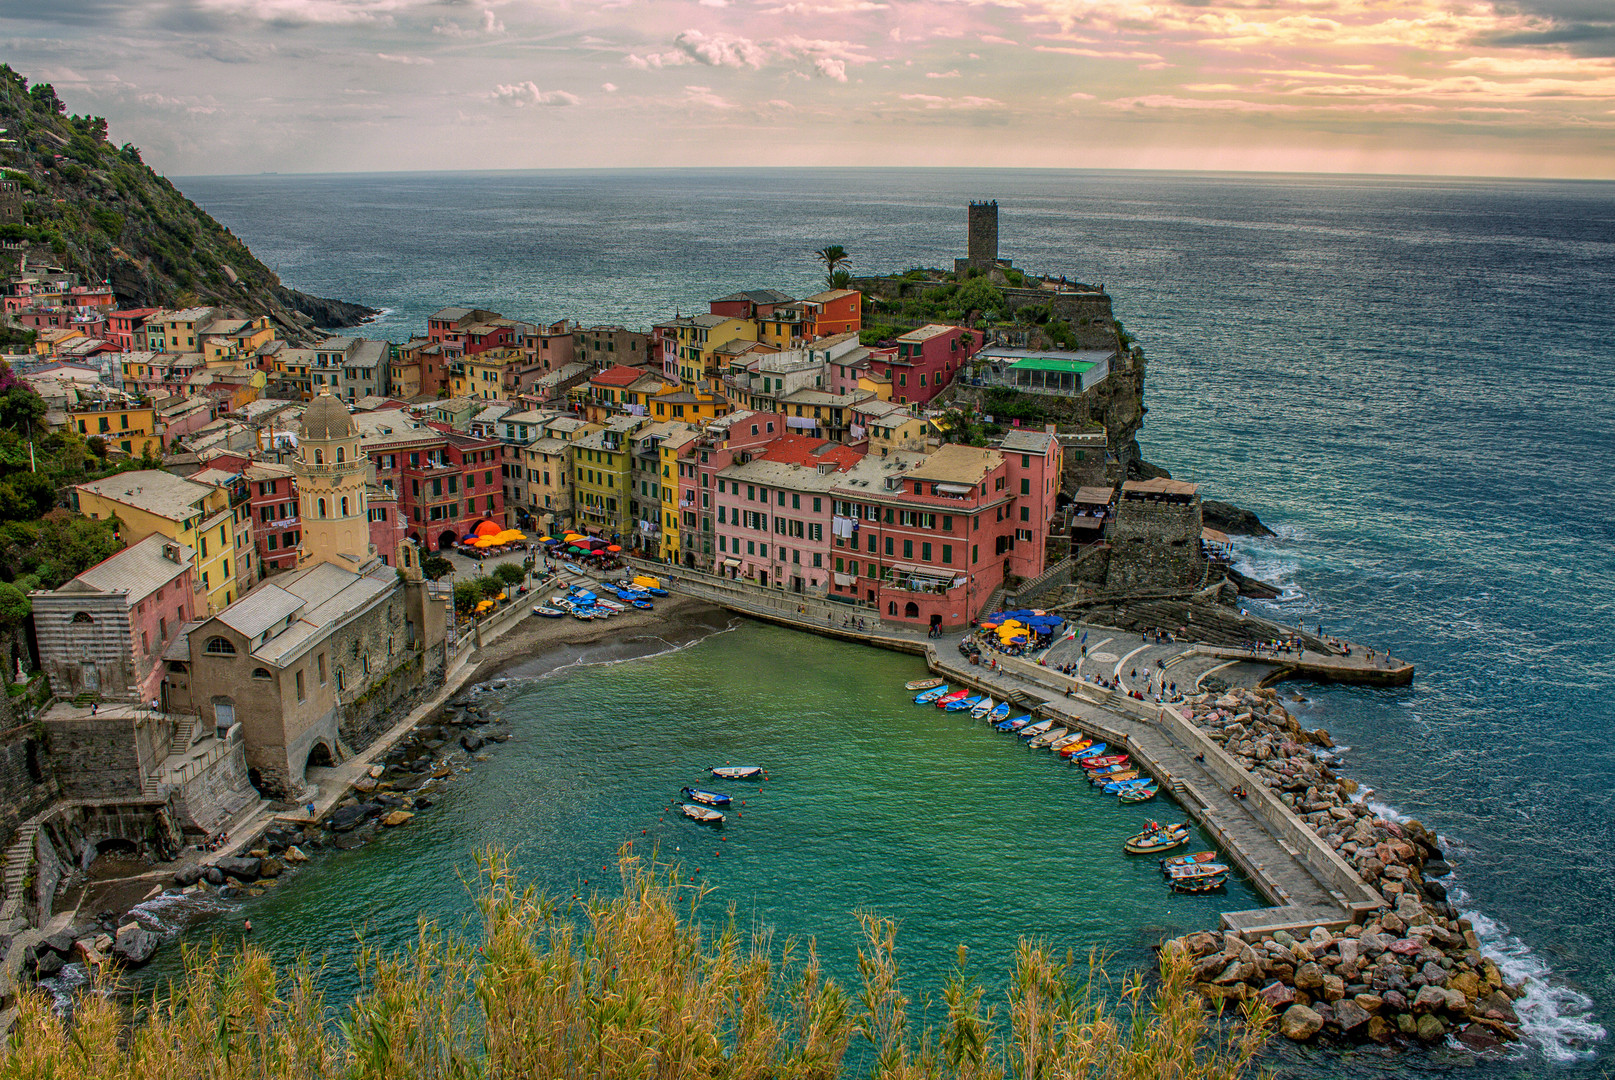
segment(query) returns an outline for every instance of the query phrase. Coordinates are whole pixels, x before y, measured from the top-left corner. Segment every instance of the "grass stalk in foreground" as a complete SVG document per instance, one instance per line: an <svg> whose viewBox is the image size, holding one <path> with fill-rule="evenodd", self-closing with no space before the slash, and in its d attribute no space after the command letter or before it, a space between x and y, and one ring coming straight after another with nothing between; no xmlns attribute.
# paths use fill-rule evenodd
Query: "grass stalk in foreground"
<svg viewBox="0 0 1615 1080"><path fill-rule="evenodd" d="M882 1080L1242 1080L1266 1037L1272 1016L1259 1005L1236 1026L1213 1026L1181 953L1163 953L1159 984L1129 977L1112 1001L1096 961L1082 967L1029 940L1019 945L1002 1015L967 969L964 949L936 1004L943 1019L916 1030L900 980L894 921L860 915L859 990L853 998L823 972L813 942L776 944L767 931L739 932L733 912L713 931L700 922L700 891L625 851L620 860L622 893L567 909L516 881L506 853L491 849L479 855L481 945L423 920L415 945L394 955L362 945L355 959L363 990L345 1011L327 1007L316 971L305 961L281 970L253 945L228 958L217 948L188 950L184 975L130 1013L114 996L86 992L66 1023L42 993L26 994L0 1070L0 1080L185 1080L471 1080L475 1078L830 1080L842 1077L853 1038L868 1045L853 1055Z"/></svg>

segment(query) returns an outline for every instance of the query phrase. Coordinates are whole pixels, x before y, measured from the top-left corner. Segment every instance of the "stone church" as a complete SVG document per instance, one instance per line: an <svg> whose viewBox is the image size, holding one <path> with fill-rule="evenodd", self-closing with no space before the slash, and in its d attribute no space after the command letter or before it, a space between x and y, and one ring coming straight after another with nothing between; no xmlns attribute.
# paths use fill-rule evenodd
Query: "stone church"
<svg viewBox="0 0 1615 1080"><path fill-rule="evenodd" d="M372 465L361 451L358 427L341 401L324 392L306 408L294 470L301 502L302 541L296 569L276 575L212 617L189 625L165 655L164 687L171 707L194 712L222 738L239 729L252 782L264 795L298 802L312 793L304 772L310 765L330 765L363 748L378 734L389 708L438 674L443 665L447 615L444 602L430 597L413 543L400 541L393 566L386 565L370 542L366 486Z"/></svg>

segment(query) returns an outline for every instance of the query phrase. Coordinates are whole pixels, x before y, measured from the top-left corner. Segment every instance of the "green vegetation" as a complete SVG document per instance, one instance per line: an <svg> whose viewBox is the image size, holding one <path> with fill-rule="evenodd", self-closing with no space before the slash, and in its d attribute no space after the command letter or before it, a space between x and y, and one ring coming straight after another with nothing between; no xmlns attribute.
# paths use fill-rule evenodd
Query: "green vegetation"
<svg viewBox="0 0 1615 1080"><path fill-rule="evenodd" d="M1244 1023L1215 1029L1194 986L1188 957L1177 949L1163 955L1161 983L1152 990L1136 977L1112 987L1099 966L1026 940L1017 951L1005 1003L989 1006L962 949L939 1000L915 1005L902 989L894 922L871 915L862 916L858 988L851 994L824 973L813 941L776 943L766 929L740 930L735 911L710 931L700 921L702 894L674 871L622 856L620 895L563 903L516 884L506 855L482 852L476 942L423 920L415 944L397 955L363 945L355 959L363 990L340 1016L327 1006L308 960L282 971L256 946L227 959L219 948L188 953L185 976L129 1016L111 995L87 991L65 1019L44 993L24 994L0 1078L71 1080L283 1080L319 1076L357 1080L559 1077L756 1080L832 1080L845 1074L849 1050L880 1080L1162 1080L1237 1080L1248 1075L1272 1021L1266 1006L1254 1004Z"/></svg>
<svg viewBox="0 0 1615 1080"><path fill-rule="evenodd" d="M453 573L453 564L446 558L434 552L423 553L420 563L422 576L429 580L435 581Z"/></svg>
<svg viewBox="0 0 1615 1080"><path fill-rule="evenodd" d="M23 222L0 225L0 239L31 243L36 257L52 259L89 282L109 281L120 304L128 306L180 306L190 303L221 304L272 315L290 337L304 333L293 313L302 312L322 326L351 325L372 311L356 306L309 296L289 289L233 235L142 162L138 149L130 145L115 146L109 141L107 122L101 117L70 115L49 84L30 85L7 65L0 65L0 125L10 141L0 152L6 178L18 181L23 190Z"/></svg>
<svg viewBox="0 0 1615 1080"><path fill-rule="evenodd" d="M995 423L990 424L972 407L967 405L961 408L953 408L946 411L936 423L942 442L981 447L989 446L993 437L1001 433L1002 427Z"/></svg>
<svg viewBox="0 0 1615 1080"><path fill-rule="evenodd" d="M511 563L502 563L494 568L493 574L503 585L512 586L522 583L525 579L526 574L522 567Z"/></svg>
<svg viewBox="0 0 1615 1080"><path fill-rule="evenodd" d="M896 300L873 298L870 305L872 317L878 322L882 317L909 321L961 323L968 320L974 325L984 320L989 324L1009 322L1010 314L1002 291L986 277L973 277L963 283L941 283Z"/></svg>
<svg viewBox="0 0 1615 1080"><path fill-rule="evenodd" d="M833 288L846 288L852 277L846 267L851 258L841 245L831 245L815 252L815 256L824 266L827 272L826 283Z"/></svg>

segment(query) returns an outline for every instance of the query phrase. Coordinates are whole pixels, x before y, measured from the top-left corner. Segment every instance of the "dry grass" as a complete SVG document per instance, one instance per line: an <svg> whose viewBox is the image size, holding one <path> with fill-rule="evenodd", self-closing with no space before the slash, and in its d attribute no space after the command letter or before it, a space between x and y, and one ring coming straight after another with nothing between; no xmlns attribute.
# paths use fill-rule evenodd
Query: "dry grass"
<svg viewBox="0 0 1615 1080"><path fill-rule="evenodd" d="M1260 1009L1226 1030L1212 1026L1181 954L1166 954L1154 990L1133 977L1106 998L1107 979L1094 961L1081 966L1031 941L1020 944L1001 1018L966 967L964 949L937 1005L941 1022L915 1031L895 958L895 923L863 915L856 1000L823 974L812 942L776 944L767 932L740 933L731 915L714 933L702 928L699 894L670 872L622 855L622 894L567 910L515 880L506 856L491 849L480 858L481 945L423 922L415 945L396 956L361 946L357 960L363 990L339 1017L327 1006L308 963L280 971L256 948L226 958L216 949L188 953L185 977L129 1014L111 995L86 994L66 1024L41 993L25 995L0 1077L41 1080L283 1080L328 1076L359 1080L493 1078L828 1080L842 1076L853 1039L870 1076L890 1080L1234 1080L1248 1075L1272 1019Z"/></svg>

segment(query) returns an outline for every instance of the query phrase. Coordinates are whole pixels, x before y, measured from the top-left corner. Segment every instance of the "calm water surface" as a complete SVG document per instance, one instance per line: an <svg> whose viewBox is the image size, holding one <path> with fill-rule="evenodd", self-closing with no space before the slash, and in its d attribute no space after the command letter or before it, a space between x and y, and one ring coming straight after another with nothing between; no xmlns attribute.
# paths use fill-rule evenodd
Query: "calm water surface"
<svg viewBox="0 0 1615 1080"><path fill-rule="evenodd" d="M1347 773L1377 788L1376 800L1438 828L1455 848L1465 905L1481 914L1489 947L1542 980L1526 1011L1540 1048L1488 1073L1603 1077L1612 1062L1600 1031L1615 1019L1615 809L1611 807L1615 600L1615 187L1610 184L1049 172L830 170L197 178L179 184L297 287L389 309L375 333L402 339L443 303L477 304L522 317L640 325L741 287L817 288L812 249L842 243L860 272L946 264L964 248L963 205L973 197L1000 200L1002 252L1022 266L1104 283L1150 357L1146 456L1260 513L1280 539L1241 545L1247 567L1290 588L1276 613L1390 649L1420 665L1415 686L1394 692L1318 690L1303 715L1349 746ZM646 717L666 716L655 669L737 649L732 670L756 669L758 680L724 678L705 691L732 720L707 729L699 708L673 726L631 731L610 719L576 768L585 810L564 814L548 771L502 771L537 745L564 759L576 728L533 708L530 731L455 799L488 799L485 820L456 803L414 833L322 864L272 904L296 905L307 943L325 943L359 918L412 914L410 874L454 865L474 843L521 821L526 863L547 882L570 881L632 831L682 772L732 744L700 740L730 732L805 752L768 785L713 873L722 895L786 928L844 937L854 907L892 902L919 977L929 948L964 939L990 958L1024 928L1072 942L1105 941L1127 958L1188 917L1132 883L1079 891L1111 858L1082 861L1094 807L1072 797L1058 768L972 728L924 717L927 753L891 756L883 774L861 769L859 755L914 736L905 709L884 705L906 662L873 656L799 661L813 677L780 675L776 648L748 630L671 657L568 676L523 693L587 702L592 680L630 697L647 684ZM1278 1064L1289 1075L1440 1072L1441 1057L1299 1056L1286 1048ZM804 835L774 858L766 841L770 809L812 797ZM367 891L367 875L393 884L385 899ZM867 685L851 673L897 665ZM977 772L972 753L1006 766ZM793 657L833 647L801 642Z"/></svg>

